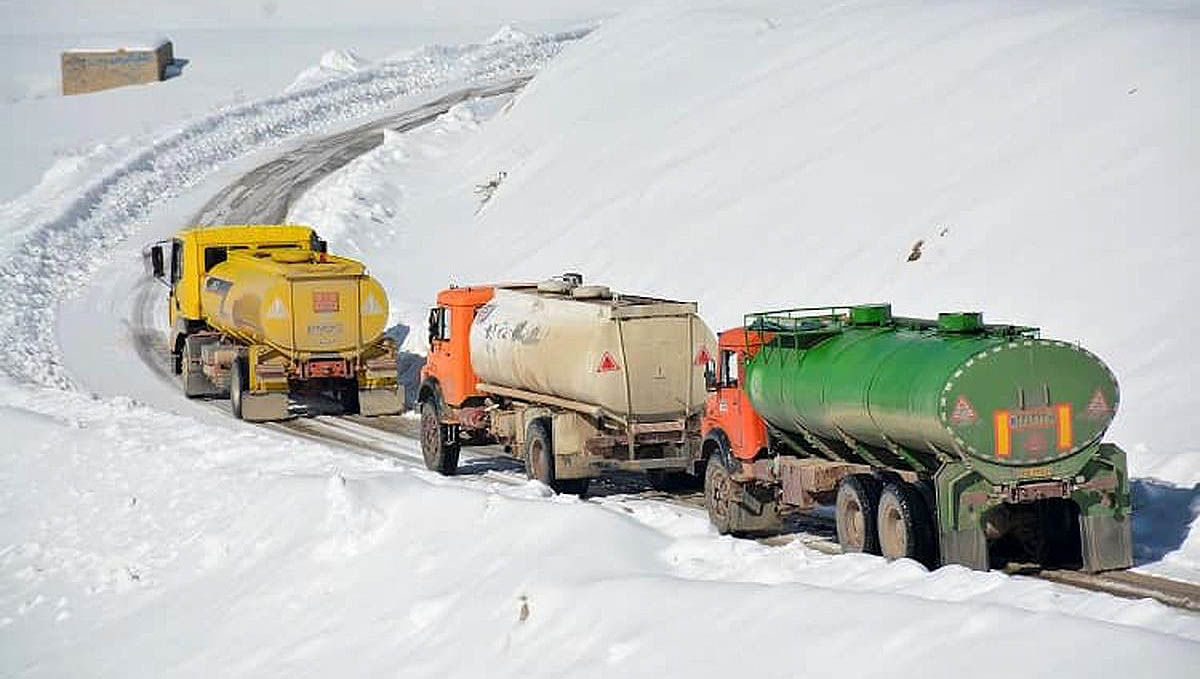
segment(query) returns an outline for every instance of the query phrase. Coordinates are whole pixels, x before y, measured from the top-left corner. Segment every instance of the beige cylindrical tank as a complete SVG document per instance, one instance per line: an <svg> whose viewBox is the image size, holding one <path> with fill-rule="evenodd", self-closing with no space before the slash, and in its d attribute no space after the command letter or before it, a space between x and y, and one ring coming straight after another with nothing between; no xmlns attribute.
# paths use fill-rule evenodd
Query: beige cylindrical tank
<svg viewBox="0 0 1200 679"><path fill-rule="evenodd" d="M251 343L267 344L291 356L328 353L353 354L379 339L386 327L388 314L387 297L378 282L366 275L363 265L353 260L301 250L230 252L228 259L212 268L202 282L201 309L210 326Z"/></svg>
<svg viewBox="0 0 1200 679"><path fill-rule="evenodd" d="M701 411L705 398L704 367L716 350L716 338L696 312L696 304L630 296L612 296L606 289L590 286L584 295L572 296L569 290L551 292L545 285L541 291L533 287L497 288L491 301L477 312L470 335L471 366L482 383L554 396L599 406L618 416L647 421L672 418Z"/></svg>

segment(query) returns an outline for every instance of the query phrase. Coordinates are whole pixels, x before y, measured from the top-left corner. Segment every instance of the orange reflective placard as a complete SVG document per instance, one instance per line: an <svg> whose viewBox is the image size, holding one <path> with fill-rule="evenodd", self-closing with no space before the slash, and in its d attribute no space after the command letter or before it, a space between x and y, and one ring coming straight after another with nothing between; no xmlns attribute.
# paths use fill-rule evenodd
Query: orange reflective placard
<svg viewBox="0 0 1200 679"><path fill-rule="evenodd" d="M996 411L994 415L995 445L995 457L1008 457L1011 453L1011 437L1009 417L1009 411Z"/></svg>
<svg viewBox="0 0 1200 679"><path fill-rule="evenodd" d="M1057 406L1058 434L1058 450L1069 450L1072 446L1073 441L1072 422L1072 409L1070 403L1066 404L1061 404Z"/></svg>

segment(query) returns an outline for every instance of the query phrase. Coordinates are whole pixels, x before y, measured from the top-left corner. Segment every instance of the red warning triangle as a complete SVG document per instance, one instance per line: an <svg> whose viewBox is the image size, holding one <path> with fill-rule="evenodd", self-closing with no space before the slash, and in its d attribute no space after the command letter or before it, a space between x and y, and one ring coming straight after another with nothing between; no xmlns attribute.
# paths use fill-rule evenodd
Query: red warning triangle
<svg viewBox="0 0 1200 679"><path fill-rule="evenodd" d="M621 368L610 352L605 351L596 370L597 373L601 373L618 371Z"/></svg>
<svg viewBox="0 0 1200 679"><path fill-rule="evenodd" d="M1094 394L1088 404L1086 409L1089 415L1095 417L1105 416L1111 412L1111 408L1103 394L1101 389L1097 388Z"/></svg>
<svg viewBox="0 0 1200 679"><path fill-rule="evenodd" d="M695 360L695 365L704 366L713 360L706 346L701 346L697 353Z"/></svg>
<svg viewBox="0 0 1200 679"><path fill-rule="evenodd" d="M973 407L964 395L959 395L954 408L951 414L950 419L955 422L961 424L971 423L977 421L977 413Z"/></svg>

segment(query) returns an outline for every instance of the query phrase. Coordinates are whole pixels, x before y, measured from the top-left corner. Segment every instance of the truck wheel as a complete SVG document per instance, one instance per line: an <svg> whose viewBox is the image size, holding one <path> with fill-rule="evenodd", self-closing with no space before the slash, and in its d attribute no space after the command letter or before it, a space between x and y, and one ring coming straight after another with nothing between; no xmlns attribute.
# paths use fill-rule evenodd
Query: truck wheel
<svg viewBox="0 0 1200 679"><path fill-rule="evenodd" d="M779 530L781 523L778 512L778 504L770 488L753 487L733 480L728 469L718 456L712 456L706 465L704 481L705 503L711 521L719 533L738 535L759 534Z"/></svg>
<svg viewBox="0 0 1200 679"><path fill-rule="evenodd" d="M355 415L360 413L358 382L355 378L337 390L337 399L342 408L342 415Z"/></svg>
<svg viewBox="0 0 1200 679"><path fill-rule="evenodd" d="M447 443L442 435L442 427L437 406L431 401L427 401L421 405L421 444L424 461L428 469L446 475L454 475L457 469L460 449L456 443Z"/></svg>
<svg viewBox="0 0 1200 679"><path fill-rule="evenodd" d="M184 395L188 398L195 398L211 394L211 384L207 377L199 370L193 368L191 358L200 355L198 340L193 336L188 336L184 341L181 354L178 359L180 381Z"/></svg>
<svg viewBox="0 0 1200 679"><path fill-rule="evenodd" d="M686 472L659 470L649 470L646 475L650 486L656 490L666 492L696 489L699 480L694 476Z"/></svg>
<svg viewBox="0 0 1200 679"><path fill-rule="evenodd" d="M242 356L236 356L231 364L230 387L230 398L232 415L239 420L243 419L243 394L248 388L248 367L246 358Z"/></svg>
<svg viewBox="0 0 1200 679"><path fill-rule="evenodd" d="M530 423L526 434L525 451L525 463L528 478L541 481L558 493L581 495L585 493L589 483L588 478L557 480L555 473L553 449L549 425L545 418L539 418Z"/></svg>
<svg viewBox="0 0 1200 679"><path fill-rule="evenodd" d="M728 471L720 461L716 458L710 460L706 466L704 487L705 495L705 505L711 521L720 534L726 534L730 532L734 501L732 500L733 488L733 482Z"/></svg>
<svg viewBox="0 0 1200 679"><path fill-rule="evenodd" d="M887 559L910 558L916 560L929 567L933 567L934 537L932 515L919 491L910 484L897 479L886 483L878 501L877 522L880 552Z"/></svg>
<svg viewBox="0 0 1200 679"><path fill-rule="evenodd" d="M868 474L853 474L842 478L838 485L835 506L836 527L839 544L845 552L862 552L872 554L880 554L879 539L876 526L880 493L880 485L877 479Z"/></svg>

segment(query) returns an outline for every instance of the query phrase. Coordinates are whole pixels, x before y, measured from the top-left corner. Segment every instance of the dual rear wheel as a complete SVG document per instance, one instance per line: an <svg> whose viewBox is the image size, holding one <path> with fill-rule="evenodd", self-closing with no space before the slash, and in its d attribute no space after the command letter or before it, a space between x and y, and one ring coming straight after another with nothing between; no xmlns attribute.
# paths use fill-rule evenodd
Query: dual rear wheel
<svg viewBox="0 0 1200 679"><path fill-rule="evenodd" d="M835 504L835 512L838 540L844 552L860 552L881 555L889 559L911 558L931 568L936 564L936 543L933 513L919 487L898 478L889 479L883 482L871 474L853 474L843 478L839 484Z"/></svg>

